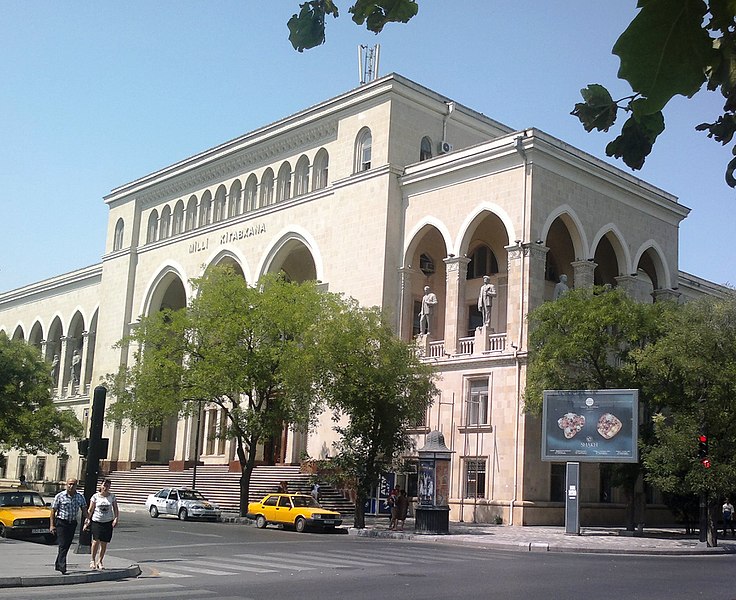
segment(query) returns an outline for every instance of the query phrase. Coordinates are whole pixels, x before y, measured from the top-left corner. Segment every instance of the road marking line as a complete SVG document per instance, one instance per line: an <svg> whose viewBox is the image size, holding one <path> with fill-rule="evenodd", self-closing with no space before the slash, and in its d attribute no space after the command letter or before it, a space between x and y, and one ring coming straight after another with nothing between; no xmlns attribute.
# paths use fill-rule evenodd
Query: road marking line
<svg viewBox="0 0 736 600"><path fill-rule="evenodd" d="M245 565L228 564L224 564L216 562L197 560L199 561L194 561L194 564L206 566L212 566L217 567L257 573L274 573L278 570L259 567L249 567Z"/></svg>

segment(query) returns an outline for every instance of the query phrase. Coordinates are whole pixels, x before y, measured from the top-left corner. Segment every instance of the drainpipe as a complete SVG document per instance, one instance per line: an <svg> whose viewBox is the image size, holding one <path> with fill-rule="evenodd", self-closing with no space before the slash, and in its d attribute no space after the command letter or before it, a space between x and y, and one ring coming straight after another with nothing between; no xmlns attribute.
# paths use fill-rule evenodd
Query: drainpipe
<svg viewBox="0 0 736 600"><path fill-rule="evenodd" d="M447 124L451 115L455 109L455 101L448 101L445 103L447 107L447 113L443 116L442 133L442 140L440 141L445 141L447 138L446 134L447 132Z"/></svg>
<svg viewBox="0 0 736 600"><path fill-rule="evenodd" d="M510 344L514 350L514 360L516 372L515 383L515 394L516 402L515 406L514 445L514 469L512 498L510 502L509 526L514 524L514 509L518 493L518 472L520 412L521 401L520 396L521 380L520 363L518 355L524 339L524 323L525 307L524 303L525 283L525 259L523 245L523 240L516 240L520 254L520 262L519 322L517 344ZM517 136L514 140L514 147L521 157L523 162L522 224L521 233L522 239L526 234L527 204L528 157L523 146L523 141L526 136L526 131L521 135Z"/></svg>

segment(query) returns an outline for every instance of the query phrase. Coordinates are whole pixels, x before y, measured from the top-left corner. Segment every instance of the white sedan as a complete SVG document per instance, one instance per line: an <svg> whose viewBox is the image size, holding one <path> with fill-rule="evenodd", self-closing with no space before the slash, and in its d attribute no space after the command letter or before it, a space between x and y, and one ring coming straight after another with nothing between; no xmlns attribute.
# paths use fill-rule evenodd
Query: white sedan
<svg viewBox="0 0 736 600"><path fill-rule="evenodd" d="M197 490L182 488L166 488L148 496L145 503L151 517L155 518L161 515L175 515L181 520L192 518L219 520L221 511L217 504L209 501Z"/></svg>

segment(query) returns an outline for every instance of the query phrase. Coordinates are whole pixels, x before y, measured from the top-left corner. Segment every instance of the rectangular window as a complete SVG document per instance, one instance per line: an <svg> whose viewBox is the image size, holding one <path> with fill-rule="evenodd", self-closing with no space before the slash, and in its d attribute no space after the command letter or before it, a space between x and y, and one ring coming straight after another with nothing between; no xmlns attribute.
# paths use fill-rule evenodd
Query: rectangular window
<svg viewBox="0 0 736 600"><path fill-rule="evenodd" d="M466 425L489 425L488 381L486 378L469 381L469 386L468 395L466 403Z"/></svg>
<svg viewBox="0 0 736 600"><path fill-rule="evenodd" d="M46 456L37 456L35 463L35 474L34 481L44 481L46 472Z"/></svg>
<svg viewBox="0 0 736 600"><path fill-rule="evenodd" d="M67 479L68 457L60 457L58 461L57 481L64 481Z"/></svg>
<svg viewBox="0 0 736 600"><path fill-rule="evenodd" d="M465 498L485 498L486 480L486 459L482 458L476 458L472 459L465 459Z"/></svg>
<svg viewBox="0 0 736 600"><path fill-rule="evenodd" d="M422 304L421 300L414 300L413 305L412 330L412 337L419 335L420 329L420 318L419 314L421 310Z"/></svg>
<svg viewBox="0 0 736 600"><path fill-rule="evenodd" d="M25 478L26 473L27 455L20 455L17 460L16 478L20 478L22 474Z"/></svg>

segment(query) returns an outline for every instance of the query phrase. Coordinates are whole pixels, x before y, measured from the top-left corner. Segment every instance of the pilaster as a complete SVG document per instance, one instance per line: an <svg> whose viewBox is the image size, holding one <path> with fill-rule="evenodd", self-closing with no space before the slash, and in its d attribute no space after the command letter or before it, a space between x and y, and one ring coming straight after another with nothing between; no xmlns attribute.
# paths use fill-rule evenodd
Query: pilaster
<svg viewBox="0 0 736 600"><path fill-rule="evenodd" d="M660 288L662 289L657 289L652 292L653 297L656 302L669 301L679 301L681 294L679 291L673 289L667 288Z"/></svg>
<svg viewBox="0 0 736 600"><path fill-rule="evenodd" d="M457 354L459 324L463 322L465 314L465 297L464 293L467 273L467 266L470 261L468 257L456 257L451 255L443 259L446 266L446 288L444 314L445 315L444 342L445 352L452 355Z"/></svg>
<svg viewBox="0 0 736 600"><path fill-rule="evenodd" d="M594 274L595 268L599 265L591 260L586 260L584 261L575 261L571 263L574 271L574 288L588 288L594 286Z"/></svg>

